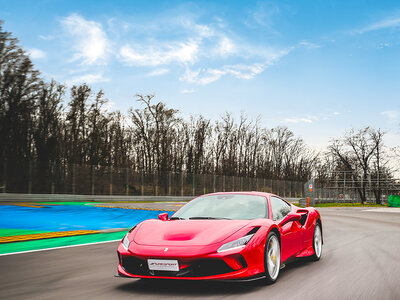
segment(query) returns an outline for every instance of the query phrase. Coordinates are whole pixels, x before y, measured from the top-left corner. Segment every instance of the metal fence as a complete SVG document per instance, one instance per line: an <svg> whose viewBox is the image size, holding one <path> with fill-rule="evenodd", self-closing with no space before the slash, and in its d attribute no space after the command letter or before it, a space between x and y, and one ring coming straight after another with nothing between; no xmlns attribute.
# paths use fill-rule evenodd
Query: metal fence
<svg viewBox="0 0 400 300"><path fill-rule="evenodd" d="M162 196L194 196L213 192L236 191L257 191L274 193L286 197L300 198L304 196L303 182L296 181L278 180L263 178L249 178L232 176L188 173L189 172L172 173L174 172L154 173L139 172L126 168L101 167L84 165L67 165L63 168L48 168L46 172L30 163L26 168L3 168L0 177L0 188L5 193L50 194L110 195Z"/></svg>
<svg viewBox="0 0 400 300"><path fill-rule="evenodd" d="M365 194L367 203L376 203L377 196L381 201L383 203L387 203L389 195L400 195L400 179L392 178L385 175L373 177L367 174L364 179L364 177L353 178L350 172L335 172L331 178L332 179L321 181L315 180L313 188L313 196L316 202L336 202L334 203L347 202L358 203L362 201L359 192L360 189Z"/></svg>

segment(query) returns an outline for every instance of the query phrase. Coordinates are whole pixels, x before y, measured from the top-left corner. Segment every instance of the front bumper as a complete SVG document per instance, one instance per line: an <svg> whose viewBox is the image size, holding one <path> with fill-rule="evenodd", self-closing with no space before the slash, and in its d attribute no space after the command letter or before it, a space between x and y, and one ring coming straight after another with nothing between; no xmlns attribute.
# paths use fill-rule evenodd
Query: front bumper
<svg viewBox="0 0 400 300"><path fill-rule="evenodd" d="M168 253L164 252L165 247L159 247L145 246L132 243L128 251L120 244L117 251L119 260L118 269L118 275L121 277L144 278L174 279L195 280L233 280L254 279L264 275L264 250L262 246L248 248L234 249L218 253L215 250L215 245L194 248L181 247L168 247ZM179 271L153 271L148 269L147 259L175 259L179 261Z"/></svg>

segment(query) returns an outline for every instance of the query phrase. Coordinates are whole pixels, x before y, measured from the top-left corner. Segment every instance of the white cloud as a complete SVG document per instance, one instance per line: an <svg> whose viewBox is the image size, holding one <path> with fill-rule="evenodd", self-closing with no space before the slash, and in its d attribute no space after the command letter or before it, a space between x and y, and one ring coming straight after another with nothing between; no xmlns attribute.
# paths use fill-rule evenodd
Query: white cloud
<svg viewBox="0 0 400 300"><path fill-rule="evenodd" d="M321 46L315 43L310 42L306 40L302 40L299 44L299 46L303 47L307 49L316 49L321 47Z"/></svg>
<svg viewBox="0 0 400 300"><path fill-rule="evenodd" d="M253 10L249 11L249 19L244 24L251 28L261 27L268 28L272 33L278 34L278 32L273 28L274 22L275 17L281 13L279 6L275 4L266 2L258 2L257 7Z"/></svg>
<svg viewBox="0 0 400 300"><path fill-rule="evenodd" d="M400 111L392 110L387 110L389 111L385 111L381 113L384 116L391 120L395 120L399 118L400 116Z"/></svg>
<svg viewBox="0 0 400 300"><path fill-rule="evenodd" d="M193 89L185 89L180 92L183 94L188 94L193 93L196 91Z"/></svg>
<svg viewBox="0 0 400 300"><path fill-rule="evenodd" d="M197 60L198 48L198 43L195 41L189 41L173 44L161 45L157 47L153 46L149 46L144 48L140 47L133 47L129 45L126 45L121 48L120 53L122 60L130 65L139 66L150 66L167 65L175 62L182 63L193 63Z"/></svg>
<svg viewBox="0 0 400 300"><path fill-rule="evenodd" d="M261 73L267 68L272 65L277 61L283 56L288 54L292 50L290 49L283 50L274 52L268 51L266 55L268 58L263 63L241 64L229 65L225 65L220 68L209 68L205 69L199 68L195 70L192 70L187 66L186 71L180 78L180 80L190 83L201 85L206 85L216 81L222 77L226 75L230 75L236 78L248 80L253 78L257 75Z"/></svg>
<svg viewBox="0 0 400 300"><path fill-rule="evenodd" d="M105 33L102 28L101 24L93 21L89 21L77 14L72 14L60 21L66 31L73 39L72 41L68 42L71 47L76 52L72 59L73 61L82 60L82 63L90 65L95 64L104 64L107 60L107 55L110 50L110 43Z"/></svg>
<svg viewBox="0 0 400 300"><path fill-rule="evenodd" d="M39 38L43 40L53 40L55 37L56 36L50 35L39 35Z"/></svg>
<svg viewBox="0 0 400 300"><path fill-rule="evenodd" d="M43 51L39 49L33 48L32 49L28 49L27 52L29 56L33 59L42 59L46 57L46 53Z"/></svg>
<svg viewBox="0 0 400 300"><path fill-rule="evenodd" d="M331 114L336 115L340 115L342 113L338 112L334 112Z"/></svg>
<svg viewBox="0 0 400 300"><path fill-rule="evenodd" d="M95 73L91 74L87 74L72 78L72 79L66 81L66 84L69 86L76 84L85 83L89 84L102 82L106 82L110 80L109 78L104 77L102 73Z"/></svg>
<svg viewBox="0 0 400 300"><path fill-rule="evenodd" d="M258 74L264 71L267 65L263 64L256 63L252 65L228 65L224 66L220 69L208 69L204 70L200 69L193 71L188 68L185 73L179 80L202 85L206 85L215 81L219 79L225 75L231 75L237 78L242 79L252 79Z"/></svg>
<svg viewBox="0 0 400 300"><path fill-rule="evenodd" d="M361 34L373 31L390 28L395 28L400 27L400 18L396 17L398 18L387 18L378 22L373 23L364 27L351 31L351 33L356 34Z"/></svg>
<svg viewBox="0 0 400 300"><path fill-rule="evenodd" d="M313 121L311 119L303 118L285 118L284 121L290 123L312 123Z"/></svg>
<svg viewBox="0 0 400 300"><path fill-rule="evenodd" d="M232 40L225 36L224 35L221 39L217 48L217 54L224 57L225 56L227 56L236 52L236 47Z"/></svg>
<svg viewBox="0 0 400 300"><path fill-rule="evenodd" d="M161 76L169 73L170 71L168 69L162 68L161 69L157 69L146 74L146 76L151 77L157 76Z"/></svg>

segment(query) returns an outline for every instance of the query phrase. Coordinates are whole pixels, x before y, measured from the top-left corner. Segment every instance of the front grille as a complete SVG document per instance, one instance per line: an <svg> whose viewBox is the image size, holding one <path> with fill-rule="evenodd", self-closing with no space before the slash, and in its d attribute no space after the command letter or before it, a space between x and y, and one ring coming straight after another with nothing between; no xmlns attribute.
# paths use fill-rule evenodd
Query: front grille
<svg viewBox="0 0 400 300"><path fill-rule="evenodd" d="M121 261L122 267L129 273L133 275L153 276L174 277L179 277L183 278L188 277L201 277L210 276L228 273L235 271L230 267L221 259L206 259L194 261L191 265L176 272L174 271L153 271L148 269L147 261L138 258L133 256L122 256Z"/></svg>

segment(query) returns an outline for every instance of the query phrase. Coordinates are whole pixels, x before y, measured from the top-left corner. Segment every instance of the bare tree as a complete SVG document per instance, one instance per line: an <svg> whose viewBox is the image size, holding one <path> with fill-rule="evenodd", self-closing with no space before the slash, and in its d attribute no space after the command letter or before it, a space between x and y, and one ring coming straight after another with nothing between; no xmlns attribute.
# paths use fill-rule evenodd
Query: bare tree
<svg viewBox="0 0 400 300"><path fill-rule="evenodd" d="M366 187L368 183L369 177L375 171L378 177L382 169L383 139L384 133L379 129L376 130L369 127L365 127L357 131L353 130L346 134L343 138L332 140L329 149L334 158L341 162L347 171L351 172L351 176L354 181L362 203L366 203ZM380 187L377 187L376 196L377 203L380 203Z"/></svg>

